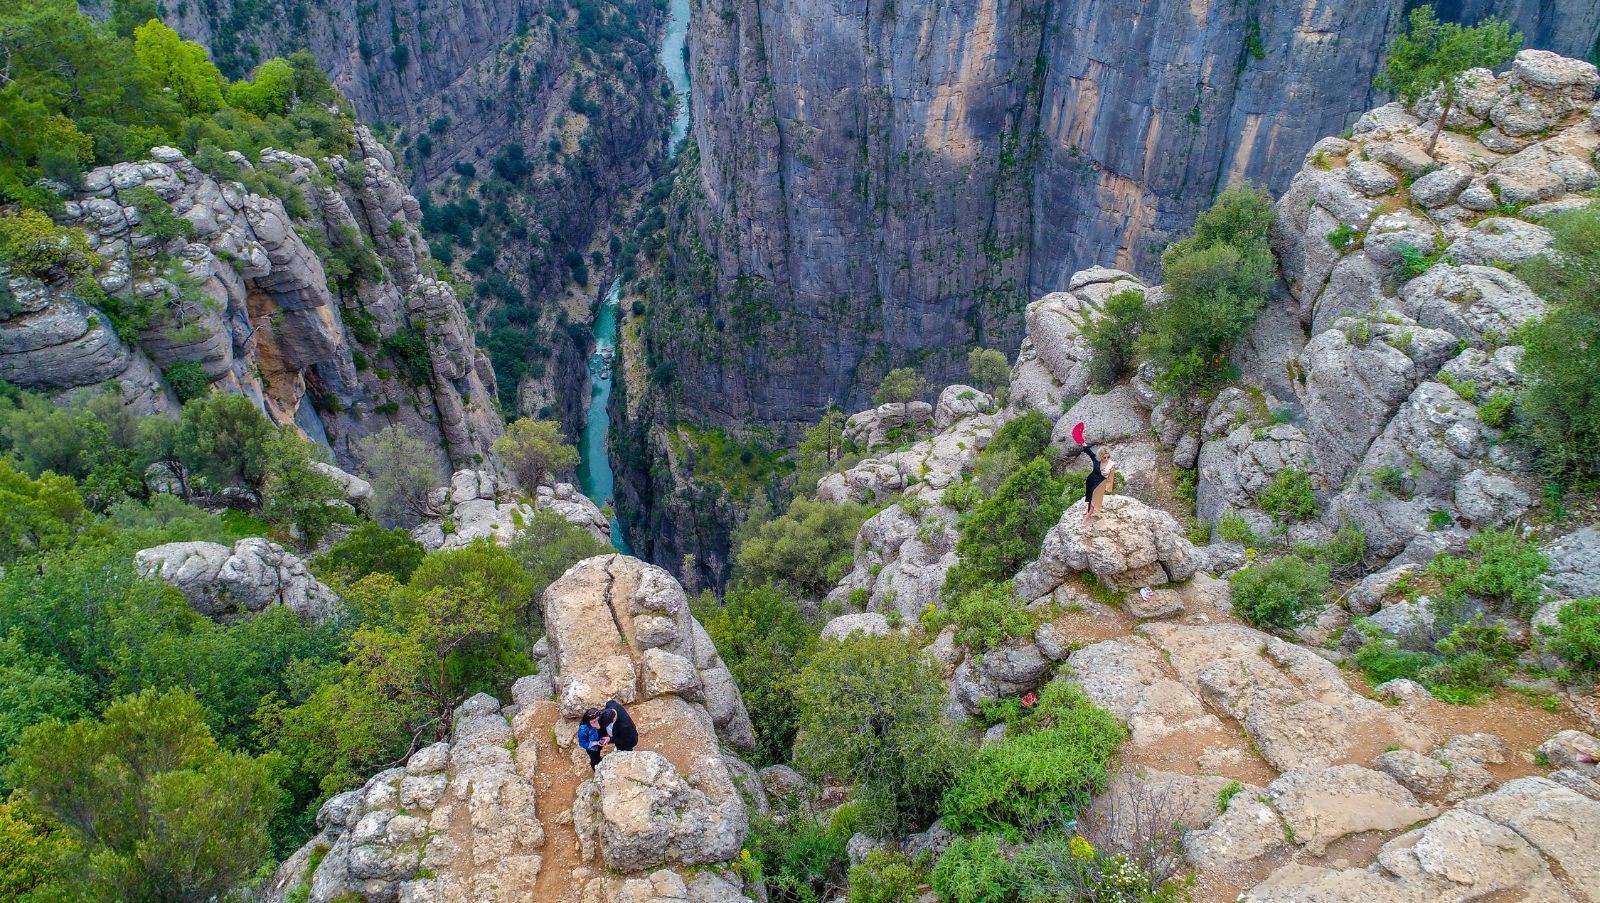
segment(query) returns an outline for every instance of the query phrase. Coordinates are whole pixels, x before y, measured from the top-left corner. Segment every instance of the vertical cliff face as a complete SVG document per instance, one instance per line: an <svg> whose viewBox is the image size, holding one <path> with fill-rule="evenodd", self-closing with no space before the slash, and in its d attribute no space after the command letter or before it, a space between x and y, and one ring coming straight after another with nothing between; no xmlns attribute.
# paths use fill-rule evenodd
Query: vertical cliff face
<svg viewBox="0 0 1600 903"><path fill-rule="evenodd" d="M474 313L502 378L500 399L506 412L558 417L574 435L581 424L587 338L567 322L587 320L586 307L605 283L592 258L616 214L618 200L656 175L664 159L664 79L653 50L663 17L654 0L465 0L440 4L418 0L316 0L277 4L240 0L167 3L167 20L187 36L204 43L229 75L246 74L258 61L307 47L350 99L362 119L376 124L402 148L411 188L428 207L451 212L425 218L427 238L459 275L490 284L476 293ZM461 203L473 212L457 218Z"/></svg>
<svg viewBox="0 0 1600 903"><path fill-rule="evenodd" d="M1402 0L1198 0L982 0L849 3L788 0L700 0L691 41L699 164L682 185L686 210L674 227L677 279L652 310L657 354L674 362L689 414L705 420L790 423L813 419L828 398L858 405L879 374L906 361L921 364L934 382L960 375L958 357L972 344L1015 345L1022 302L1061 287L1071 272L1099 263L1151 273L1164 241L1187 226L1221 186L1246 180L1280 191L1318 136L1339 132L1378 100L1369 87L1405 11ZM1531 45L1587 52L1600 28L1600 13L1590 3L1467 0L1440 6L1445 17L1506 16L1525 30Z"/></svg>

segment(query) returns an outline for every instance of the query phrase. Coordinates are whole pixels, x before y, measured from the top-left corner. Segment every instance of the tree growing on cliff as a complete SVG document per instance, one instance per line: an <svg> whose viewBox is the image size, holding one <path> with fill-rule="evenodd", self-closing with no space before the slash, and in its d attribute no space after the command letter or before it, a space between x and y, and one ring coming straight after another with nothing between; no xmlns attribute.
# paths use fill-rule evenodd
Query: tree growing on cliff
<svg viewBox="0 0 1600 903"><path fill-rule="evenodd" d="M366 465L367 474L373 487L372 515L386 526L415 526L426 512L427 497L430 491L443 482L444 477L439 468L435 451L411 435L400 425L393 425L361 440L358 444Z"/></svg>
<svg viewBox="0 0 1600 903"><path fill-rule="evenodd" d="M508 425L504 434L493 443L492 450L513 472L526 491L535 492L545 477L576 465L579 459L577 450L565 442L558 425L554 422L522 418Z"/></svg>
<svg viewBox="0 0 1600 903"><path fill-rule="evenodd" d="M1522 34L1511 31L1509 23L1490 17L1472 28L1439 21L1431 5L1425 4L1410 12L1408 32L1396 37L1383 70L1374 81L1374 87L1397 94L1410 105L1431 94L1439 106L1439 113L1426 147L1430 157L1434 152L1440 135L1464 88L1471 88L1471 82L1463 77L1472 68L1494 68L1508 62L1522 46Z"/></svg>
<svg viewBox="0 0 1600 903"><path fill-rule="evenodd" d="M878 404L900 404L902 419L905 418L907 405L925 392L928 385L924 376L913 367L902 367L890 371L885 376L874 393L874 401Z"/></svg>
<svg viewBox="0 0 1600 903"><path fill-rule="evenodd" d="M1003 353L994 349L974 348L968 354L969 377L977 388L991 394L997 394L1009 386L1010 378L1010 364Z"/></svg>

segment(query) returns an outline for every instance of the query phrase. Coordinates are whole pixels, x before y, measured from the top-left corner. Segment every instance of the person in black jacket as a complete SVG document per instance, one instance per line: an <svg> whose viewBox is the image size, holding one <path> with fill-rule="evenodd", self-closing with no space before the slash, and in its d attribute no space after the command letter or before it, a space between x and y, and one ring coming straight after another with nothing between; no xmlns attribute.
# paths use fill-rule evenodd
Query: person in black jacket
<svg viewBox="0 0 1600 903"><path fill-rule="evenodd" d="M608 746L620 751L632 751L638 743L637 729L630 715L622 705L614 700L609 700L603 708L590 708L584 714L578 733L578 741L589 757L592 767L597 767L601 759L601 752Z"/></svg>
<svg viewBox="0 0 1600 903"><path fill-rule="evenodd" d="M1111 460L1110 448L1102 446L1097 453L1092 445L1084 445L1079 450L1079 454L1087 455L1090 459L1092 468L1086 479L1086 499L1087 503L1082 523L1087 526L1093 516L1099 513L1103 505L1108 483L1113 481L1116 471L1115 465Z"/></svg>

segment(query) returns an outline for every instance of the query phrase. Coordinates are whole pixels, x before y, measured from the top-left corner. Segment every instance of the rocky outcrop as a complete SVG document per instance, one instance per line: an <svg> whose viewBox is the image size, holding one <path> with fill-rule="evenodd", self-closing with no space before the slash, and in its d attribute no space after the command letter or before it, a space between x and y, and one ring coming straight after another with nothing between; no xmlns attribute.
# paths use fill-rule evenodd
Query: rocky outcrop
<svg viewBox="0 0 1600 903"><path fill-rule="evenodd" d="M1048 595L1073 572L1088 571L1111 589L1126 590L1186 580L1196 572L1201 560L1175 517L1129 496L1107 495L1101 512L1085 525L1086 501L1079 501L1064 512L1059 523L1046 534L1039 558L1025 567L1016 577L1016 594L1026 602Z"/></svg>
<svg viewBox="0 0 1600 903"><path fill-rule="evenodd" d="M539 485L531 505L515 486L486 470L460 470L453 475L449 486L437 487L429 493L426 506L427 518L410 532L429 551L461 548L479 539L487 539L502 545L510 543L528 526L536 511L548 510L575 526L588 530L598 540L610 542L610 523L598 507L570 484Z"/></svg>
<svg viewBox="0 0 1600 903"><path fill-rule="evenodd" d="M749 816L733 775L755 772L720 753L719 734L733 744L753 743L742 700L700 625L690 616L682 589L665 572L630 557L608 556L580 562L547 589L542 602L549 635L541 672L516 681L510 706L482 693L459 705L452 715L450 739L415 751L404 765L378 774L360 788L331 798L318 815L319 834L275 874L265 896L272 903L301 888L313 903L357 897L376 901L539 900L602 903L749 903L740 877L729 867L743 845ZM636 751L610 751L591 775L587 758L574 744L578 714L612 698L627 705L641 736Z"/></svg>
<svg viewBox="0 0 1600 903"><path fill-rule="evenodd" d="M109 304L86 286L59 279L47 283L3 272L21 304L0 323L0 379L50 392L110 383L140 413L171 412L177 405L163 374L179 364L199 366L214 389L248 396L276 423L294 426L314 441L328 445L341 465L359 470L359 439L394 422L436 449L441 465L481 460L501 426L492 398L494 375L476 347L464 310L449 285L424 274L427 249L419 235L420 208L394 175L394 158L364 127L349 125L351 156L315 161L280 151L264 151L260 165L287 186L287 200L249 193L241 183L213 178L174 148L154 148L150 160L93 169L69 197L58 222L82 230L101 261L92 277ZM354 243L377 253L378 274L364 281L330 284L318 248ZM151 204L147 190L192 228L194 234L161 242L145 228L137 203ZM412 334L423 359L393 363L382 340ZM249 170L252 164L236 154L231 165Z"/></svg>
<svg viewBox="0 0 1600 903"><path fill-rule="evenodd" d="M245 538L232 547L210 542L177 542L142 550L134 555L135 569L141 577L160 579L176 587L197 612L226 622L282 604L305 620L320 622L333 618L338 611L339 597L311 574L303 560L276 543L260 538Z"/></svg>

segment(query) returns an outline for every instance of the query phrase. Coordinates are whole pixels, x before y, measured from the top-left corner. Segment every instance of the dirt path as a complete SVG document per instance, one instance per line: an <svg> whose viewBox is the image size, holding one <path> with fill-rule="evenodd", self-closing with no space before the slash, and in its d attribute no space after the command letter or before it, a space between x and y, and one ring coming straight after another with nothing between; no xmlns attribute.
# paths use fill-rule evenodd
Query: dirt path
<svg viewBox="0 0 1600 903"><path fill-rule="evenodd" d="M573 874L582 864L571 814L577 787L590 777L587 765L575 766L569 753L560 749L555 740L556 727L560 719L559 705L553 701L543 701L532 704L533 714L519 717L519 742L537 743L537 766L534 781L539 815L545 831L543 859L532 899L544 903L578 903L582 891L573 881Z"/></svg>

